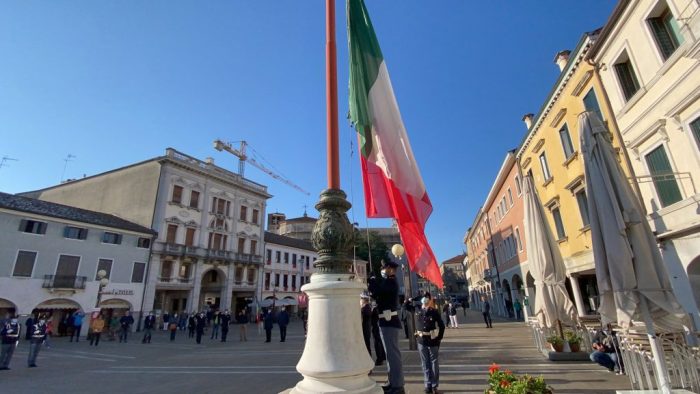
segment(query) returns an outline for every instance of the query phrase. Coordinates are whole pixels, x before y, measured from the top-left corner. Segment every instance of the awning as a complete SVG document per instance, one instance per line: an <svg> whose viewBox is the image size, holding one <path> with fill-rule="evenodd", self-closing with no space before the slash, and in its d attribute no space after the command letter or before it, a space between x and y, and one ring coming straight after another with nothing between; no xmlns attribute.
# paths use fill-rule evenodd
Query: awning
<svg viewBox="0 0 700 394"><path fill-rule="evenodd" d="M34 308L36 309L81 309L80 305L74 301L66 299L50 299L52 300L47 300L41 303Z"/></svg>
<svg viewBox="0 0 700 394"><path fill-rule="evenodd" d="M0 308L10 309L14 309L15 307L15 305L11 302L7 300L3 299L0 298Z"/></svg>
<svg viewBox="0 0 700 394"><path fill-rule="evenodd" d="M101 308L120 309L131 309L131 304L127 301L120 299L108 299L101 302L100 305Z"/></svg>

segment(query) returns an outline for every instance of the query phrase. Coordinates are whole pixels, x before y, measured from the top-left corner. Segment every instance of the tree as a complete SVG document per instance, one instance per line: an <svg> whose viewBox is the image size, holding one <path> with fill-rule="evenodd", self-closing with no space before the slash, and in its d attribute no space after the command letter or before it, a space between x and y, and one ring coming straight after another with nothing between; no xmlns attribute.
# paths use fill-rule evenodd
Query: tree
<svg viewBox="0 0 700 394"><path fill-rule="evenodd" d="M388 253L389 249L379 236L379 234L373 231L363 232L355 228L355 244L355 256L359 259L364 260L368 262L368 267L367 271L369 276L373 275L379 276L381 268L381 260L388 258Z"/></svg>

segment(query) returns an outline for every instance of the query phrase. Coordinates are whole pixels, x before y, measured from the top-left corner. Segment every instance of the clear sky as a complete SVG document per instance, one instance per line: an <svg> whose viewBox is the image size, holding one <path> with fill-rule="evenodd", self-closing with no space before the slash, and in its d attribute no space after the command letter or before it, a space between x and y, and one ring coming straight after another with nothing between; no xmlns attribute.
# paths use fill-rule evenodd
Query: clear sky
<svg viewBox="0 0 700 394"><path fill-rule="evenodd" d="M68 154L77 156L65 166L66 179L91 175L163 154L169 146L199 158L214 157L217 164L236 171L237 158L212 150L213 139L245 140L286 177L312 193L310 198L247 165L246 177L267 185L274 196L268 203L268 212L280 211L292 217L301 215L306 204L311 215L319 193L325 186L325 150L324 0L174 1L46 1L6 0L0 13L0 155L17 159L0 168L0 191L14 193L50 186L60 181ZM576 1L366 0L387 65L413 149L434 207L426 232L440 262L463 252L462 238L486 196L507 151L516 147L526 131L521 116L538 110L559 74L553 59L557 51L574 48L583 33L603 26L614 6L614 0ZM348 106L348 77L344 1L338 0L338 66L342 185L355 207L349 218L363 226L386 226L387 220L365 220L361 179L354 134L345 119Z"/></svg>

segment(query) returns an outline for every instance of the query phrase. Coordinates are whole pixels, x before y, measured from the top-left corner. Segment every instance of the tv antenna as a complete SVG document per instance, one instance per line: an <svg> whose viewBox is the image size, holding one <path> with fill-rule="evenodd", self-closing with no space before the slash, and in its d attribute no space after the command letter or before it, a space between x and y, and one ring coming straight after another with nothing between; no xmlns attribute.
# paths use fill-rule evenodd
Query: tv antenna
<svg viewBox="0 0 700 394"><path fill-rule="evenodd" d="M63 171L61 177L60 182L63 182L64 181L64 177L68 162L73 161L73 159L77 158L76 156L72 154L68 154L63 160L64 160L64 164Z"/></svg>

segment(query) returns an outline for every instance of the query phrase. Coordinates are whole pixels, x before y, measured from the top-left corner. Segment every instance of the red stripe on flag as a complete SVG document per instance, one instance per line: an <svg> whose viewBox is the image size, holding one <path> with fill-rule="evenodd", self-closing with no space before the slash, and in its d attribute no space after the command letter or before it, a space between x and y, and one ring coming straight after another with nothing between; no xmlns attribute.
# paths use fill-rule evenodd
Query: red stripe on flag
<svg viewBox="0 0 700 394"><path fill-rule="evenodd" d="M432 205L427 194L419 199L399 189L391 179L387 178L382 170L375 164L367 161L365 157L361 156L366 213L369 218L396 218L399 231L411 270L421 275L442 289L443 282L436 259L425 235L424 226L432 211Z"/></svg>

